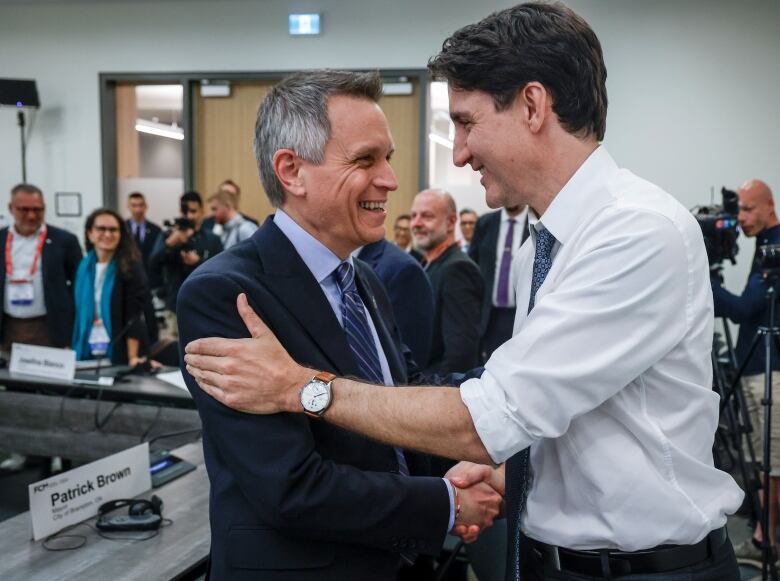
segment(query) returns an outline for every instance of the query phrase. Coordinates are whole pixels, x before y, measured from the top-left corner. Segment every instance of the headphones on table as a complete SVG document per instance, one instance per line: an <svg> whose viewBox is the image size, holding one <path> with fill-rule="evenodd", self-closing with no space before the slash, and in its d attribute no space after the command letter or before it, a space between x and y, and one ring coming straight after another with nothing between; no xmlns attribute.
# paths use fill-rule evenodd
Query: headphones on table
<svg viewBox="0 0 780 581"><path fill-rule="evenodd" d="M102 531L153 531L159 529L162 523L162 510L163 502L158 496L153 495L150 500L142 499L119 499L106 502L98 508L98 519L95 526ZM124 507L128 507L127 514L110 516L108 514Z"/></svg>

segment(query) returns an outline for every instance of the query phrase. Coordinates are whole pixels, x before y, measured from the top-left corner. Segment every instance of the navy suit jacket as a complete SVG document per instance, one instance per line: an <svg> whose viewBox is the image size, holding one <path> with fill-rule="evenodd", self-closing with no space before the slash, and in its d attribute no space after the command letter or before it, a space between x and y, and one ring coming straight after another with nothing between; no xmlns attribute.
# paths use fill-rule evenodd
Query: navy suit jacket
<svg viewBox="0 0 780 581"><path fill-rule="evenodd" d="M301 414L252 415L234 411L206 395L184 369L183 373L203 421L204 456L210 480L211 572L213 579L313 580L394 580L400 551L437 554L445 537L450 508L447 489L441 478L400 476L394 449ZM249 335L235 307L238 294L245 292L253 309L261 316L295 360L311 367L345 376L358 376L358 368L350 352L344 332L317 281L274 221L269 220L250 238L204 263L185 282L179 294L178 315L181 346L202 336L245 337ZM357 286L377 329L394 379L399 383L408 381L405 357L389 303L378 279L367 265L355 259ZM427 468L425 458L406 453L411 473Z"/></svg>
<svg viewBox="0 0 780 581"><path fill-rule="evenodd" d="M47 313L46 320L50 338L55 347L63 348L71 345L72 333L75 314L73 287L77 270L82 257L82 252L77 237L65 230L47 224L47 238L43 247L41 258L45 304ZM0 310L4 304L4 298L6 269L4 259L0 261ZM0 229L0 242L4 250L8 235L8 227ZM4 330L0 316L0 338Z"/></svg>
<svg viewBox="0 0 780 581"><path fill-rule="evenodd" d="M433 288L436 305L434 316L434 332L432 342L431 355L426 371L430 373L445 374L466 372L478 365L479 351L479 333L480 311L484 285L477 266L460 248L457 244L453 244L432 262L427 265L426 272Z"/></svg>
<svg viewBox="0 0 780 581"><path fill-rule="evenodd" d="M468 255L479 267L485 286L482 304L480 324L480 337L484 336L489 322L493 296L496 264L496 253L502 213L500 210L482 216L478 219L469 248ZM526 218L523 224L522 234L518 246L522 244L528 237L528 223Z"/></svg>
<svg viewBox="0 0 780 581"><path fill-rule="evenodd" d="M367 245L359 252L358 257L369 264L378 276L386 289L403 342L411 351L415 362L421 367L426 366L429 358L433 328L434 304L433 290L427 276L418 261L394 244L384 239Z"/></svg>
<svg viewBox="0 0 780 581"><path fill-rule="evenodd" d="M145 230L143 240L140 245L138 245L142 258L143 266L148 276L149 270L149 261L158 237L161 233L161 228L156 224L147 220L144 222ZM133 237L132 222L129 218L126 222L127 230L130 236Z"/></svg>

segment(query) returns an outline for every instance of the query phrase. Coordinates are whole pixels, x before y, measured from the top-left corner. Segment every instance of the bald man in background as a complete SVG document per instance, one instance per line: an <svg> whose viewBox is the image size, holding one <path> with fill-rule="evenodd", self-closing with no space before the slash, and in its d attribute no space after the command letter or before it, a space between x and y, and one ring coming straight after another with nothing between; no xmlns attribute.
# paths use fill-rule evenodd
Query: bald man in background
<svg viewBox="0 0 780 581"><path fill-rule="evenodd" d="M411 226L415 244L424 254L423 265L434 291L435 304L432 340L428 371L435 373L465 372L477 366L478 362L480 310L484 285L477 265L461 251L454 234L457 220L457 209L454 200L450 194L441 190L429 189L418 193L413 202L411 210Z"/></svg>
<svg viewBox="0 0 780 581"><path fill-rule="evenodd" d="M766 296L768 285L754 257L747 283L741 295L732 294L722 287L719 277L712 277L713 297L716 317L725 317L740 325L736 351L739 366L746 362L751 343L756 336L759 326L766 325L768 317ZM780 227L770 187L762 181L755 179L746 182L738 189L739 205L738 221L745 236L756 238L756 254L761 246L780 244ZM745 366L743 381L748 410L753 424L753 445L758 452L762 449L764 415L761 401L764 396L765 380L765 352L760 348L755 350ZM769 518L769 533L775 561L777 559L776 538L777 519L780 509L780 405L773 405L772 410L770 476L771 488ZM760 565L762 533L760 523L755 529L753 537L736 546L735 551L738 561ZM780 353L774 353L772 359L772 382L774 394L780 394ZM780 317L775 316L775 325L780 321Z"/></svg>

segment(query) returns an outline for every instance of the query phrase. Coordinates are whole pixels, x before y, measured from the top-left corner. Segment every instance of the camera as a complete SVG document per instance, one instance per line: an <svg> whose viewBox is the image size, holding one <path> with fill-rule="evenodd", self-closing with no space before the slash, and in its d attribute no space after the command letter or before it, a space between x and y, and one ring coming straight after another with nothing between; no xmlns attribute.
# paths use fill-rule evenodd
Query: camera
<svg viewBox="0 0 780 581"><path fill-rule="evenodd" d="M163 224L165 228L163 235L166 240L175 230L181 231L194 230L195 226L193 221L184 217L178 217L171 220L164 220ZM178 249L185 251L195 250L191 237Z"/></svg>
<svg viewBox="0 0 780 581"><path fill-rule="evenodd" d="M722 205L700 206L693 209L693 214L702 230L710 268L720 266L725 260L729 260L735 265L738 251L737 239L739 235L739 226L737 218L739 207L738 194L724 187L721 189Z"/></svg>
<svg viewBox="0 0 780 581"><path fill-rule="evenodd" d="M171 220L164 220L163 224L164 224L169 234L174 229L185 230L194 229L194 223L190 219L182 217L178 217Z"/></svg>

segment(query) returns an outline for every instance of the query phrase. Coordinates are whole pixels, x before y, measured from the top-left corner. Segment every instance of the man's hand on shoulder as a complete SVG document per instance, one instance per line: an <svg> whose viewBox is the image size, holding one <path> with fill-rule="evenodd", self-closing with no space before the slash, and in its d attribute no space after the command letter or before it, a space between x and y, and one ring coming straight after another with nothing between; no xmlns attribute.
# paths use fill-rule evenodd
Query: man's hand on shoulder
<svg viewBox="0 0 780 581"><path fill-rule="evenodd" d="M249 305L246 295L242 293L237 298L238 310L252 337L244 339L206 338L191 342L185 347L187 369L203 390L226 406L249 413L269 414L287 411L300 411L299 390L316 372L301 367L293 360L271 331Z"/></svg>

